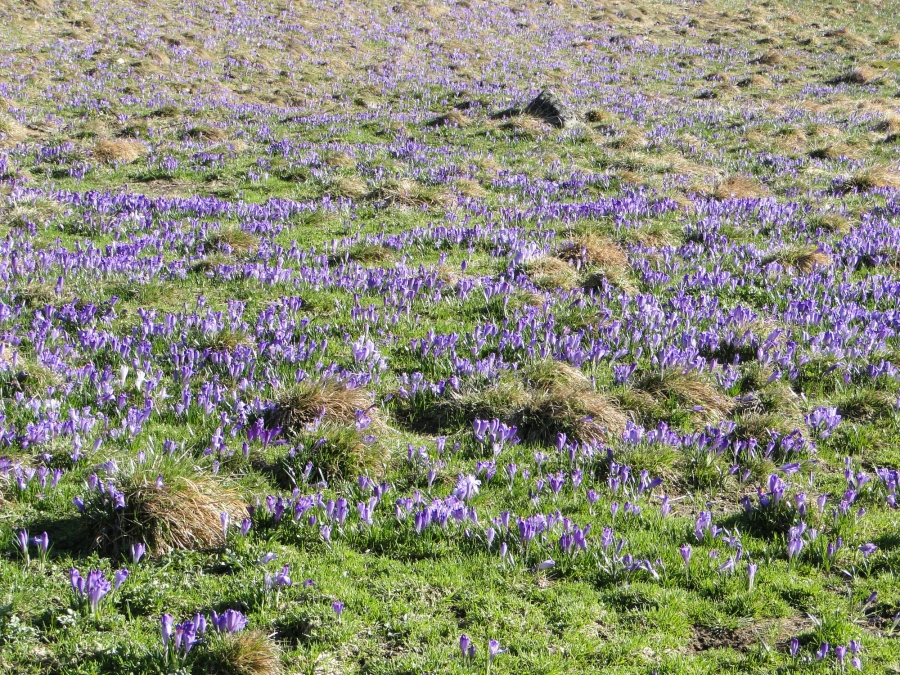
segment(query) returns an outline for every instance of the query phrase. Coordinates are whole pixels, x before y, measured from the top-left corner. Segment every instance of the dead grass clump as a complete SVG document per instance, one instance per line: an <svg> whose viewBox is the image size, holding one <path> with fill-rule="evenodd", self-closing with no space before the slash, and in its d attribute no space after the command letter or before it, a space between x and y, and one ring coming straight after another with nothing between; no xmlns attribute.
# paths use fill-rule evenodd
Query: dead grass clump
<svg viewBox="0 0 900 675"><path fill-rule="evenodd" d="M112 163L127 164L135 161L147 153L147 149L145 145L139 141L117 140L111 140L105 139L99 141L94 148L94 156L103 162Z"/></svg>
<svg viewBox="0 0 900 675"><path fill-rule="evenodd" d="M626 254L619 245L609 240L591 234L584 236L578 237L563 245L557 252L557 257L568 262L580 261L593 265L598 265L611 270L625 270L628 266L628 259Z"/></svg>
<svg viewBox="0 0 900 675"><path fill-rule="evenodd" d="M781 52L773 49L768 51L757 59L756 62L760 64L771 66L777 65L783 61L783 56Z"/></svg>
<svg viewBox="0 0 900 675"><path fill-rule="evenodd" d="M740 79L735 83L739 87L757 87L764 88L772 85L772 80L762 74L754 74Z"/></svg>
<svg viewBox="0 0 900 675"><path fill-rule="evenodd" d="M585 120L590 123L604 125L611 125L617 120L617 116L613 113L609 111L601 109L590 109L585 114Z"/></svg>
<svg viewBox="0 0 900 675"><path fill-rule="evenodd" d="M449 201L449 196L445 190L439 187L426 185L411 179L389 180L373 192L372 197L396 205L420 207L436 207L445 206Z"/></svg>
<svg viewBox="0 0 900 675"><path fill-rule="evenodd" d="M808 219L808 223L811 228L819 228L827 232L845 234L850 231L850 223L847 218L838 214L822 214L813 216Z"/></svg>
<svg viewBox="0 0 900 675"><path fill-rule="evenodd" d="M353 175L351 176L342 176L335 179L331 184L331 190L336 196L352 199L358 199L364 196L368 193L368 188L364 180L360 176Z"/></svg>
<svg viewBox="0 0 900 675"><path fill-rule="evenodd" d="M716 185L712 193L713 197L718 200L739 199L758 199L767 196L767 191L758 181L750 177L739 175L734 175L722 181Z"/></svg>
<svg viewBox="0 0 900 675"><path fill-rule="evenodd" d="M267 425L271 427L281 427L288 432L300 432L308 424L318 419L327 422L346 425L354 425L357 418L357 411L365 412L369 418L377 422L379 418L371 393L360 388L350 387L333 380L323 380L315 382L305 381L284 390L276 397L275 405L266 415Z"/></svg>
<svg viewBox="0 0 900 675"><path fill-rule="evenodd" d="M893 114L887 115L880 121L873 126L873 129L878 132L890 134L895 134L900 133L900 116Z"/></svg>
<svg viewBox="0 0 900 675"><path fill-rule="evenodd" d="M606 144L609 148L620 150L638 150L644 148L648 145L648 141L643 133L636 129L627 129L622 134L611 140Z"/></svg>
<svg viewBox="0 0 900 675"><path fill-rule="evenodd" d="M876 419L889 417L898 410L898 398L896 394L870 389L865 389L845 395L835 402L841 417L850 421L870 421Z"/></svg>
<svg viewBox="0 0 900 675"><path fill-rule="evenodd" d="M528 115L517 115L511 117L501 124L500 129L528 138L532 138L547 132L546 128L539 118Z"/></svg>
<svg viewBox="0 0 900 675"><path fill-rule="evenodd" d="M0 140L4 140L15 143L24 140L28 134L27 128L11 117L0 115Z"/></svg>
<svg viewBox="0 0 900 675"><path fill-rule="evenodd" d="M356 162L355 158L347 153L340 151L326 151L323 155L323 163L327 166L334 168L346 168L355 166Z"/></svg>
<svg viewBox="0 0 900 675"><path fill-rule="evenodd" d="M238 633L217 633L207 634L208 648L199 658L198 664L203 672L212 675L278 675L282 672L279 647L263 632L258 630L245 630Z"/></svg>
<svg viewBox="0 0 900 675"><path fill-rule="evenodd" d="M781 413L765 412L767 413L750 413L735 415L733 420L736 425L735 434L738 438L747 440L755 439L764 449L774 434L781 437L788 436L798 430L803 433L805 429L803 422Z"/></svg>
<svg viewBox="0 0 900 675"><path fill-rule="evenodd" d="M213 142L220 142L225 141L228 137L227 132L221 129L207 126L193 126L186 133L188 138L203 140Z"/></svg>
<svg viewBox="0 0 900 675"><path fill-rule="evenodd" d="M212 477L199 474L189 476L181 471L164 468L140 469L129 475L114 478L114 483L124 496L125 508L115 508L110 500L99 497L85 508L84 514L91 526L94 546L100 550L113 554L128 550L131 545L144 542L152 555L160 555L175 549L189 550L221 548L225 542L221 514L226 513L232 522L238 522L246 516L246 504L237 492ZM162 484L158 484L158 476L162 476Z"/></svg>
<svg viewBox="0 0 900 675"><path fill-rule="evenodd" d="M451 109L451 110L427 122L426 126L433 127L448 126L465 127L470 124L470 119L463 113L456 109Z"/></svg>
<svg viewBox="0 0 900 675"><path fill-rule="evenodd" d="M869 66L863 65L862 66L852 69L837 77L832 81L836 84L855 84L862 85L869 84L880 78L883 75Z"/></svg>
<svg viewBox="0 0 900 675"><path fill-rule="evenodd" d="M622 433L629 419L612 398L593 390L590 385L573 387L562 384L543 392L534 394L523 407L511 416L510 423L517 425L519 437L525 441L549 445L555 442L560 433L564 433L570 440L581 443L603 440L610 434Z"/></svg>
<svg viewBox="0 0 900 675"><path fill-rule="evenodd" d="M525 266L525 270L532 282L540 288L547 290L562 288L568 289L574 287L577 276L575 268L567 262L551 256L544 256L528 262Z"/></svg>
<svg viewBox="0 0 900 675"><path fill-rule="evenodd" d="M767 265L775 262L787 269L795 269L804 274L811 272L818 267L830 265L831 257L816 247L791 247L775 252L763 258L762 264Z"/></svg>
<svg viewBox="0 0 900 675"><path fill-rule="evenodd" d="M808 153L811 158L829 160L836 160L842 157L848 157L852 155L852 151L844 144L831 144L815 148Z"/></svg>
<svg viewBox="0 0 900 675"><path fill-rule="evenodd" d="M351 480L361 475L379 477L383 475L390 457L390 449L367 431L362 431L355 426L334 422L325 422L319 426L291 436L297 444L297 450L284 457L279 463L281 471L279 478L286 479L287 485L296 486L298 473L303 471L307 464L311 462L318 475L328 481L344 479Z"/></svg>
<svg viewBox="0 0 900 675"><path fill-rule="evenodd" d="M252 253L258 250L260 242L257 236L239 227L227 227L209 235L206 240L207 245L211 248L241 255Z"/></svg>
<svg viewBox="0 0 900 675"><path fill-rule="evenodd" d="M873 167L858 172L838 182L837 187L838 191L848 192L849 191L857 191L862 192L878 188L887 188L900 189L900 173L892 171L883 167Z"/></svg>
<svg viewBox="0 0 900 675"><path fill-rule="evenodd" d="M471 179L464 178L454 181L453 186L458 192L464 196L472 198L482 198L486 196L487 192L478 181Z"/></svg>
<svg viewBox="0 0 900 675"><path fill-rule="evenodd" d="M329 256L328 261L330 265L340 264L348 260L364 264L379 263L388 261L392 259L394 254L393 250L383 245L364 242L357 242L345 250Z"/></svg>
<svg viewBox="0 0 900 675"><path fill-rule="evenodd" d="M629 419L612 398L595 390L588 378L578 369L560 361L546 360L527 366L523 371L522 376L529 387L526 401L509 415L510 422L518 427L520 439L545 444L554 444L559 433L565 433L569 439L579 442L597 441L606 437L608 433L619 433L624 430Z"/></svg>
<svg viewBox="0 0 900 675"><path fill-rule="evenodd" d="M718 390L715 386L699 377L696 373L690 372L686 373L676 369L667 369L662 373L648 374L639 381L638 388L648 393L657 399L672 399L681 405L694 409L704 418L709 420L720 419L729 414L734 407L734 401Z"/></svg>
<svg viewBox="0 0 900 675"><path fill-rule="evenodd" d="M634 293L637 289L634 283L629 279L624 270L619 271L604 269L590 272L583 280L581 286L585 291L602 290L606 284L614 286L629 294Z"/></svg>

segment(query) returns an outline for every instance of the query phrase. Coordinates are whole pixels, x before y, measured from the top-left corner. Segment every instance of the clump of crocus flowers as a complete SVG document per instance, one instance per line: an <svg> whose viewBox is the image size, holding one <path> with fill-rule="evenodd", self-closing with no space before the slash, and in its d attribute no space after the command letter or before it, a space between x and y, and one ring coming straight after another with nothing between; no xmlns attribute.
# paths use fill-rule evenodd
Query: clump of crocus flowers
<svg viewBox="0 0 900 675"><path fill-rule="evenodd" d="M161 616L161 638L167 664L171 661L185 662L194 645L198 643L205 634L208 624L214 631L225 634L233 634L241 632L246 626L247 618L237 610L229 609L220 615L212 610L209 621L200 613L195 614L192 619L176 624L173 615L166 613Z"/></svg>
<svg viewBox="0 0 900 675"><path fill-rule="evenodd" d="M102 600L111 592L119 589L129 575L129 571L125 568L115 571L112 584L101 570L91 570L86 577L82 577L79 571L75 568L70 569L70 579L72 587L81 610L87 608L92 615L97 614Z"/></svg>

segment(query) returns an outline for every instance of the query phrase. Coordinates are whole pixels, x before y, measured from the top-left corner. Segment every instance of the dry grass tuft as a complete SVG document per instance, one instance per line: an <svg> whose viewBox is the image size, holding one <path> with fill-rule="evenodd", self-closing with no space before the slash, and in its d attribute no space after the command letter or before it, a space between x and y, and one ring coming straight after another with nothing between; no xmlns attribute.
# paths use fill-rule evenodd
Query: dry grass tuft
<svg viewBox="0 0 900 675"><path fill-rule="evenodd" d="M519 437L528 442L550 444L555 443L558 433L564 433L572 440L579 442L597 441L606 438L609 433L621 433L625 428L629 419L611 398L596 391L591 383L579 369L558 361L546 360L527 366L522 373L529 387L527 400L509 415L509 420L519 428Z"/></svg>
<svg viewBox="0 0 900 675"><path fill-rule="evenodd" d="M270 410L266 416L266 421L269 426L278 426L289 432L300 432L310 423L318 419L327 422L346 425L355 425L357 411L366 411L368 416L378 423L379 418L371 393L360 388L348 387L341 383L333 380L322 380L314 382L304 381L284 390L277 396L274 408Z"/></svg>
<svg viewBox="0 0 900 675"><path fill-rule="evenodd" d="M447 205L450 200L448 193L442 188L434 186L428 186L411 179L389 180L373 192L371 196L376 199L385 201L391 204L418 207L439 207Z"/></svg>
<svg viewBox="0 0 900 675"><path fill-rule="evenodd" d="M483 198L488 193L477 180L463 178L456 180L453 184L453 186L461 195L472 198Z"/></svg>
<svg viewBox="0 0 900 675"><path fill-rule="evenodd" d="M574 287L577 277L577 273L574 267L568 263L555 257L544 256L528 262L525 266L525 270L532 282L541 289L549 290L561 288L568 289Z"/></svg>
<svg viewBox="0 0 900 675"><path fill-rule="evenodd" d="M889 417L897 411L898 398L896 394L877 390L866 389L847 394L835 402L841 417L851 421L871 421L875 419Z"/></svg>
<svg viewBox="0 0 900 675"><path fill-rule="evenodd" d="M777 65L783 61L783 56L781 52L773 49L768 51L757 59L756 62L760 64L771 66Z"/></svg>
<svg viewBox="0 0 900 675"><path fill-rule="evenodd" d="M585 112L585 120L590 123L602 125L611 125L618 119L616 115L609 111L601 109L593 109Z"/></svg>
<svg viewBox="0 0 900 675"><path fill-rule="evenodd" d="M218 249L241 255L249 254L258 250L260 243L259 238L254 234L246 231L239 227L227 227L209 235L206 241L207 245L212 249Z"/></svg>
<svg viewBox="0 0 900 675"><path fill-rule="evenodd" d="M648 374L639 381L638 388L650 394L657 399L673 399L683 406L694 408L704 419L711 420L724 418L734 409L734 401L722 393L713 385L692 372L686 373L676 369L667 369L661 374Z"/></svg>
<svg viewBox="0 0 900 675"><path fill-rule="evenodd" d="M517 115L511 117L500 125L500 129L512 132L517 135L529 138L537 137L547 132L547 128L539 118L528 115Z"/></svg>
<svg viewBox="0 0 900 675"><path fill-rule="evenodd" d="M854 84L863 85L871 83L881 78L882 74L868 66L862 65L839 76L832 81L835 83Z"/></svg>
<svg viewBox="0 0 900 675"><path fill-rule="evenodd" d="M358 176L354 175L352 176L344 176L336 178L331 184L331 192L337 196L352 199L358 199L364 197L368 192L368 188L364 180Z"/></svg>
<svg viewBox="0 0 900 675"><path fill-rule="evenodd" d="M5 140L12 143L16 143L25 139L28 135L28 131L26 127L10 117L4 115L0 115L0 140Z"/></svg>
<svg viewBox="0 0 900 675"><path fill-rule="evenodd" d="M873 167L858 172L840 181L837 186L838 191L846 192L851 191L857 191L862 192L878 188L885 188L900 189L900 173L892 171L883 167Z"/></svg>
<svg viewBox="0 0 900 675"><path fill-rule="evenodd" d="M766 189L756 180L746 176L736 175L728 178L722 181L716 185L712 193L713 197L718 200L741 199L757 199L766 197L768 193Z"/></svg>
<svg viewBox="0 0 900 675"><path fill-rule="evenodd" d="M93 525L94 547L110 553L125 551L133 544L144 542L152 555L164 554L174 549L191 550L221 548L225 542L221 519L221 513L227 513L232 522L238 522L246 516L246 504L237 492L212 477L198 474L192 477L163 471L163 485L157 488L157 470L139 470L114 482L124 495L126 507L112 512L87 508L84 512Z"/></svg>
<svg viewBox="0 0 900 675"><path fill-rule="evenodd" d="M323 163L328 166L334 168L344 168L356 166L356 161L354 157L347 153L340 151L328 151L323 154Z"/></svg>
<svg viewBox="0 0 900 675"><path fill-rule="evenodd" d="M278 675L282 672L280 649L264 632L257 630L245 630L239 633L210 635L208 652L201 657L202 672L212 675Z"/></svg>
<svg viewBox="0 0 900 675"><path fill-rule="evenodd" d="M451 109L451 110L427 122L426 126L432 127L449 126L465 127L469 125L471 121L464 113L456 109Z"/></svg>
<svg viewBox="0 0 900 675"><path fill-rule="evenodd" d="M609 240L592 234L578 237L563 245L557 252L557 257L568 262L581 261L588 264L601 266L610 270L624 271L628 266L628 257L621 247Z"/></svg>
<svg viewBox="0 0 900 675"><path fill-rule="evenodd" d="M784 268L795 269L804 274L811 272L818 267L829 266L832 258L817 247L795 247L780 250L763 258L762 264L766 265L776 262Z"/></svg>
<svg viewBox="0 0 900 675"><path fill-rule="evenodd" d="M379 263L389 261L393 259L394 254L393 250L383 245L364 242L357 242L345 250L329 256L328 261L330 265L335 265L340 264L348 260L364 264Z"/></svg>
<svg viewBox="0 0 900 675"><path fill-rule="evenodd" d="M98 142L94 149L94 156L101 161L109 163L130 163L135 161L147 153L147 146L138 141L118 140L105 139Z"/></svg>
<svg viewBox="0 0 900 675"><path fill-rule="evenodd" d="M185 134L190 138L204 140L212 142L220 142L225 141L228 137L227 132L221 129L207 126L193 126Z"/></svg>

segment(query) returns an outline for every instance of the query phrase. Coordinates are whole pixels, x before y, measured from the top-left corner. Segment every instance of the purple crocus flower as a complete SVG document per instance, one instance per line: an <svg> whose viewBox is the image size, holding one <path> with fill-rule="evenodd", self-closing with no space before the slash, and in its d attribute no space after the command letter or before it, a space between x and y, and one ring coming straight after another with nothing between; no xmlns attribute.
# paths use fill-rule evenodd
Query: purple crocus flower
<svg viewBox="0 0 900 675"><path fill-rule="evenodd" d="M248 518L244 518L241 523L240 530L242 536L246 537L250 530L252 525L252 521Z"/></svg>
<svg viewBox="0 0 900 675"><path fill-rule="evenodd" d="M835 656L839 663L843 666L846 654L847 647L842 645L840 646L836 646L834 649Z"/></svg>
<svg viewBox="0 0 900 675"><path fill-rule="evenodd" d="M168 648L171 639L174 634L174 619L172 615L167 613L161 614L161 629L162 641L164 648Z"/></svg>
<svg viewBox="0 0 900 675"><path fill-rule="evenodd" d="M135 543L130 548L131 558L133 563L137 564L145 554L146 548L145 544L141 543Z"/></svg>
<svg viewBox="0 0 900 675"><path fill-rule="evenodd" d="M876 551L878 548L875 544L871 543L866 543L860 546L858 550L861 552L866 559Z"/></svg>
<svg viewBox="0 0 900 675"><path fill-rule="evenodd" d="M755 563L749 563L748 568L748 582L749 590L753 589L755 577L759 566Z"/></svg>
<svg viewBox="0 0 900 675"><path fill-rule="evenodd" d="M117 571L114 576L114 584L113 589L117 591L124 582L128 577L130 573L127 569L124 568Z"/></svg>
<svg viewBox="0 0 900 675"><path fill-rule="evenodd" d="M494 639L490 639L488 647L489 655L489 660L493 661L496 656L507 651L501 649L498 641Z"/></svg>
<svg viewBox="0 0 900 675"><path fill-rule="evenodd" d="M828 654L830 650L830 646L828 642L823 642L820 646L816 653L816 660L821 660L825 658Z"/></svg>
<svg viewBox="0 0 900 675"><path fill-rule="evenodd" d="M49 538L47 533L43 532L40 536L36 537L32 540L34 544L38 547L42 554L46 554L48 550L49 546Z"/></svg>
<svg viewBox="0 0 900 675"><path fill-rule="evenodd" d="M344 603L340 601L334 601L332 604L332 608L339 619L344 609Z"/></svg>
<svg viewBox="0 0 900 675"><path fill-rule="evenodd" d="M17 538L18 544L27 565L29 561L29 536L26 529L20 529L17 534Z"/></svg>
<svg viewBox="0 0 900 675"><path fill-rule="evenodd" d="M214 630L230 634L237 633L243 630L247 623L247 619L244 615L237 611L232 609L228 609L221 616L214 611L211 612L210 621Z"/></svg>
<svg viewBox="0 0 900 675"><path fill-rule="evenodd" d="M692 549L690 545L686 544L680 547L679 551L682 558L686 567L689 567L692 553Z"/></svg>
<svg viewBox="0 0 900 675"><path fill-rule="evenodd" d="M469 655L469 650L472 645L470 639L466 634L461 634L459 641L459 645L461 653L463 658L467 658Z"/></svg>
<svg viewBox="0 0 900 675"><path fill-rule="evenodd" d="M800 644L798 639L795 637L790 640L789 652L792 658L796 658L799 651Z"/></svg>

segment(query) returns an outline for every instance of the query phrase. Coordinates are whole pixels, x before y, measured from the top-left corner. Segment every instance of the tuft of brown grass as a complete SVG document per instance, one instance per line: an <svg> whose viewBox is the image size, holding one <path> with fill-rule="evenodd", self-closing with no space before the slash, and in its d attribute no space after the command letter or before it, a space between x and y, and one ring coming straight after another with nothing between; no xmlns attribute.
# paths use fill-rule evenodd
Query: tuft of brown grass
<svg viewBox="0 0 900 675"><path fill-rule="evenodd" d="M225 141L228 137L227 132L221 129L207 126L202 126L198 125L190 128L185 134L190 138L204 140L212 142L220 142Z"/></svg>
<svg viewBox="0 0 900 675"><path fill-rule="evenodd" d="M368 193L368 188L364 180L358 176L354 175L352 176L344 176L336 178L331 184L331 190L336 196L352 199L358 199L364 196Z"/></svg>
<svg viewBox="0 0 900 675"><path fill-rule="evenodd" d="M207 245L212 249L226 250L232 253L242 255L252 253L258 250L260 242L258 236L239 227L227 227L209 235L206 240Z"/></svg>
<svg viewBox="0 0 900 675"><path fill-rule="evenodd" d="M771 66L777 65L783 61L783 54L777 50L771 49L757 59L756 62L760 64Z"/></svg>
<svg viewBox="0 0 900 675"><path fill-rule="evenodd" d="M344 168L356 166L356 162L355 158L347 153L340 151L326 151L323 155L323 163L328 166L334 168Z"/></svg>
<svg viewBox="0 0 900 675"><path fill-rule="evenodd" d="M388 261L392 259L394 254L393 250L383 245L364 242L357 242L345 250L329 256L328 261L330 265L336 265L348 260L365 264L378 263Z"/></svg>
<svg viewBox="0 0 900 675"><path fill-rule="evenodd" d="M201 671L212 675L278 675L282 672L281 663L281 653L278 647L264 632L257 630L245 630L238 633L228 634L216 633L209 636L209 648L200 658Z"/></svg>
<svg viewBox="0 0 900 675"><path fill-rule="evenodd" d="M840 415L844 418L851 421L870 421L874 419L888 417L897 411L897 394L877 390L865 389L847 394L836 401L836 406Z"/></svg>
<svg viewBox="0 0 900 675"><path fill-rule="evenodd" d="M590 123L601 125L610 125L616 122L617 118L615 114L609 111L601 109L590 109L585 114L585 120Z"/></svg>
<svg viewBox="0 0 900 675"><path fill-rule="evenodd" d="M12 143L16 143L25 139L28 135L28 131L26 127L18 122L14 119L5 115L0 115L0 141L5 140Z"/></svg>
<svg viewBox="0 0 900 675"><path fill-rule="evenodd" d="M581 261L588 264L601 266L610 270L622 271L628 267L629 262L626 254L621 247L612 241L593 234L589 234L574 238L565 244L557 251L556 256L562 260L569 262Z"/></svg>
<svg viewBox="0 0 900 675"><path fill-rule="evenodd" d="M318 419L338 424L351 425L355 424L357 411L364 411L378 424L379 417L371 393L360 388L348 387L342 383L327 379L318 381L304 381L282 391L276 398L274 408L270 410L266 416L266 421L269 426L279 426L288 432L302 431L308 424Z"/></svg>
<svg viewBox="0 0 900 675"><path fill-rule="evenodd" d="M872 83L881 78L882 74L868 66L864 65L850 70L837 77L832 81L835 83L854 84L863 85Z"/></svg>
<svg viewBox="0 0 900 675"><path fill-rule="evenodd" d="M470 119L463 113L459 110L455 109L451 109L450 111L430 120L425 125L431 127L450 126L465 127L470 124Z"/></svg>
<svg viewBox="0 0 900 675"><path fill-rule="evenodd" d="M157 487L157 470L139 470L115 481L117 488L124 494L125 508L115 510L112 514L95 512L93 508L86 508L85 513L92 526L94 547L111 554L128 550L131 545L144 542L152 555L164 554L174 549L191 550L221 548L225 542L221 519L221 513L227 513L232 522L238 522L246 516L246 504L238 493L213 477L199 474L192 476L163 471L163 486Z"/></svg>
<svg viewBox="0 0 900 675"><path fill-rule="evenodd" d="M831 263L831 257L816 247L795 247L782 249L763 258L762 264L766 265L776 262L784 268L795 269L804 274L811 272L818 267L827 266Z"/></svg>
<svg viewBox="0 0 900 675"><path fill-rule="evenodd" d="M673 399L683 406L695 409L705 419L712 420L724 418L734 409L734 401L721 392L713 385L692 372L686 372L676 369L668 369L661 373L648 374L639 381L638 388L648 393L657 399Z"/></svg>
<svg viewBox="0 0 900 675"><path fill-rule="evenodd" d="M447 205L450 200L448 193L440 187L426 185L411 179L388 180L372 193L372 197L395 205L419 207L439 207Z"/></svg>
<svg viewBox="0 0 900 675"><path fill-rule="evenodd" d="M101 161L109 163L122 163L127 164L135 161L147 153L147 147L142 142L125 140L113 140L105 139L99 141L94 148L94 156Z"/></svg>
<svg viewBox="0 0 900 675"><path fill-rule="evenodd" d="M453 186L461 195L472 198L481 198L486 196L487 192L478 181L472 179L463 178L456 180L453 184Z"/></svg>
<svg viewBox="0 0 900 675"><path fill-rule="evenodd" d="M591 383L580 370L562 362L551 360L545 360L527 366L522 374L530 388L525 402L509 415L510 422L518 427L520 438L525 441L546 444L555 443L558 433L564 433L572 440L579 442L597 441L624 430L629 419L612 398L595 390Z"/></svg>
<svg viewBox="0 0 900 675"><path fill-rule="evenodd" d="M547 290L562 288L567 289L574 287L577 277L577 273L574 267L568 263L555 257L544 256L528 262L525 266L525 270L532 282L540 288Z"/></svg>
<svg viewBox="0 0 900 675"><path fill-rule="evenodd" d="M900 189L900 173L888 169L883 167L872 167L858 172L840 181L837 186L838 191L846 192L853 191L857 191L862 192L878 188L887 188Z"/></svg>
<svg viewBox="0 0 900 675"><path fill-rule="evenodd" d="M736 199L757 199L767 196L767 190L756 180L750 177L739 175L734 175L718 183L713 190L712 195L715 199L721 200Z"/></svg>

